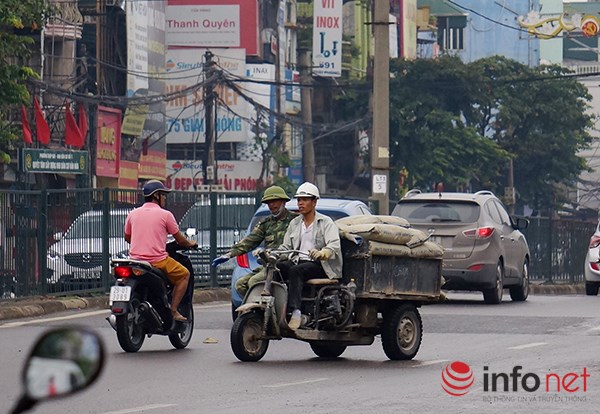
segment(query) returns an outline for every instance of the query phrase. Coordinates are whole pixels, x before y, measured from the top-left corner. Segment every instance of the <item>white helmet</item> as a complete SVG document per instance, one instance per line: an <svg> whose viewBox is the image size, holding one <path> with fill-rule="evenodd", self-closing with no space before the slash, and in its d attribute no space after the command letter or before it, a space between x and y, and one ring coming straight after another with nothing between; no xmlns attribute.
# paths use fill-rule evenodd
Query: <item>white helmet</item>
<svg viewBox="0 0 600 414"><path fill-rule="evenodd" d="M309 182L305 182L299 186L294 197L296 198L309 197L313 197L317 199L321 198L320 197L319 191L317 187L313 184Z"/></svg>

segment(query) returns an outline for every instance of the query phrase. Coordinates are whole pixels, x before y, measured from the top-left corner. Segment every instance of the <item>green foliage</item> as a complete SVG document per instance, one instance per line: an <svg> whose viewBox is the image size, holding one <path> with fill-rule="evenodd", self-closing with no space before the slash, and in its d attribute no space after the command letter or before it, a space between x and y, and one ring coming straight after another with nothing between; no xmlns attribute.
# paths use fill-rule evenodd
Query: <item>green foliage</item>
<svg viewBox="0 0 600 414"><path fill-rule="evenodd" d="M26 66L27 59L32 55L34 40L27 34L35 34L36 29L42 27L49 10L45 0L1 0L0 5L0 162L9 164L10 160L9 152L21 138L20 125L14 125L9 121L11 112L16 110L23 104L28 104L30 97L25 82L29 78L37 76L31 68Z"/></svg>
<svg viewBox="0 0 600 414"><path fill-rule="evenodd" d="M502 196L508 183L509 159L513 160L514 182L518 195L518 202L540 210L558 207L563 201L560 188L573 184L581 172L588 168L577 154L591 143L589 132L595 119L587 111L591 98L585 87L560 66L541 66L533 69L512 60L496 56L465 64L459 58L445 56L435 60L418 59L411 61L397 59L390 62L390 197L398 197L408 188L417 187L431 191L437 182L443 182L446 190L470 190L489 189ZM337 111L350 117L368 108L368 99L360 92L349 92L337 100ZM393 188L399 179L401 170L406 175L403 188Z"/></svg>

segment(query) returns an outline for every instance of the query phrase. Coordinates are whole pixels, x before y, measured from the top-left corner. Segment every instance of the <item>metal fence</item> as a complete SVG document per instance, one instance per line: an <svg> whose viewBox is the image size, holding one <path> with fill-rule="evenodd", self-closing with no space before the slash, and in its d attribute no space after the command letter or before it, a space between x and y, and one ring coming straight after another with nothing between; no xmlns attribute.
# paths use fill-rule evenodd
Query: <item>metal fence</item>
<svg viewBox="0 0 600 414"><path fill-rule="evenodd" d="M124 256L129 248L123 237L123 226L127 213L144 202L140 191L111 189L71 189L67 190L25 191L0 191L0 241L2 245L0 261L0 299L45 294L72 294L84 292L106 291L113 282L109 266L109 258ZM189 253L194 266L196 286L203 287L229 286L233 263L215 269L210 266L210 261L243 237L249 222L257 206L255 194L231 194L174 192L169 195L167 206L174 214L183 231L189 226L198 229L196 238L200 247L199 251Z"/></svg>
<svg viewBox="0 0 600 414"><path fill-rule="evenodd" d="M140 191L132 190L103 189L71 189L38 191L0 191L0 299L45 294L69 294L98 291L105 292L112 283L108 259L126 254L128 246L123 237L123 225L127 213L143 202ZM182 230L191 227L198 229L197 238L201 250L190 255L195 270L196 286L203 287L229 286L234 260L215 269L210 266L210 261L227 250L233 243L241 239L258 204L255 194L231 194L174 192L168 198L168 207L174 214ZM531 251L530 275L532 280L544 280L558 282L580 282L583 278L584 263L589 239L596 225L592 223L531 217L529 227L525 232Z"/></svg>
<svg viewBox="0 0 600 414"><path fill-rule="evenodd" d="M571 220L542 218L529 218L530 222L528 228L523 231L527 239L531 254L530 272L532 280L541 280L559 283L575 283L584 281L584 274L585 258L587 253L590 237L595 231L596 223L584 222Z"/></svg>

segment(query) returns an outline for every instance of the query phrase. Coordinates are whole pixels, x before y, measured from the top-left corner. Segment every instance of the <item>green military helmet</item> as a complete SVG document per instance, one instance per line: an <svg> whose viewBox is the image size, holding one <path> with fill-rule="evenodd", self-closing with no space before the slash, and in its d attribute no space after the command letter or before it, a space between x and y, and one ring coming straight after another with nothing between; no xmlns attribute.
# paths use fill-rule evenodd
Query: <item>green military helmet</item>
<svg viewBox="0 0 600 414"><path fill-rule="evenodd" d="M289 201L290 197L286 193L280 186L271 186L265 190L262 198L260 203L265 203L269 201L276 200L282 200Z"/></svg>

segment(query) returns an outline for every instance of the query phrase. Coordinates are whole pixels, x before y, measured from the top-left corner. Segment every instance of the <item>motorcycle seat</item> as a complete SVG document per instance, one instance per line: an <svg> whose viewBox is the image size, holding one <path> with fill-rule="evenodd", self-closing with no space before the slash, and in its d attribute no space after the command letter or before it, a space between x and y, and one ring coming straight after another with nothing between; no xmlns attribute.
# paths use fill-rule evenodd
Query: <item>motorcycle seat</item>
<svg viewBox="0 0 600 414"><path fill-rule="evenodd" d="M337 279L321 278L314 278L306 281L305 284L309 285L318 286L333 285L338 283L339 282Z"/></svg>

